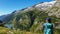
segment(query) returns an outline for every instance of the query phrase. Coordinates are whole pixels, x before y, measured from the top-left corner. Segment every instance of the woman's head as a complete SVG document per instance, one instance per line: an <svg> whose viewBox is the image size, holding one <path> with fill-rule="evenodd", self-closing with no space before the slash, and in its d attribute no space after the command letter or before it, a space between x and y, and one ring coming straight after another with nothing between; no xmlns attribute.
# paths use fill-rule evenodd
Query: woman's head
<svg viewBox="0 0 60 34"><path fill-rule="evenodd" d="M46 18L46 22L51 23L51 18Z"/></svg>

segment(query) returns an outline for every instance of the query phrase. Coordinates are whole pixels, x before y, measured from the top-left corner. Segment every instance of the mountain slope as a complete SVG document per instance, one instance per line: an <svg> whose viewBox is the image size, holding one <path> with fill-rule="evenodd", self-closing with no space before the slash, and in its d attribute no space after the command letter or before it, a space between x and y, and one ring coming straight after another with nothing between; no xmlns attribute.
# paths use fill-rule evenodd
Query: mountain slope
<svg viewBox="0 0 60 34"><path fill-rule="evenodd" d="M2 15L1 17L0 15L0 20L3 20L6 16L7 15Z"/></svg>
<svg viewBox="0 0 60 34"><path fill-rule="evenodd" d="M21 10L14 11L14 12L6 16L3 20L4 22L13 24L15 26L13 27L19 29L23 30L30 31L28 30L36 32L42 30L42 26L44 22L45 24L45 18L50 17L52 19L52 23L56 24L55 25L55 29L56 28L60 29L59 26L60 28L59 24L60 26L60 8L57 6L55 6L59 4L56 4L60 2L57 1L54 1L50 2L46 2L39 4L37 4L33 6L25 8Z"/></svg>
<svg viewBox="0 0 60 34"><path fill-rule="evenodd" d="M21 10L15 11L13 11L12 16L14 14L21 13L31 10L37 9L41 11L48 11L56 2L57 1L53 1L49 2L45 2L40 4L40 3L30 7L25 8ZM5 17L8 19L7 17L9 16Z"/></svg>

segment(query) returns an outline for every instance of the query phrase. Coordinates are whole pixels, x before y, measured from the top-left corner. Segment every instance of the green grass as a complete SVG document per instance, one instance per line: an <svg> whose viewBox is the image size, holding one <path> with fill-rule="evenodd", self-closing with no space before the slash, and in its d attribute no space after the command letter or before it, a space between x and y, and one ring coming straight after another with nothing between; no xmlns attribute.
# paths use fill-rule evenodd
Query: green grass
<svg viewBox="0 0 60 34"><path fill-rule="evenodd" d="M0 34L43 34L42 30L39 30L35 32L22 30L19 29L15 30L9 29L4 27L0 27ZM54 29L54 34L60 34L60 29ZM36 26L35 25L35 27L36 27Z"/></svg>
<svg viewBox="0 0 60 34"><path fill-rule="evenodd" d="M35 10L31 10L24 12L21 13L20 11L19 13L15 14L13 16L11 20L10 17L4 20L7 20L9 23L12 23L16 29L19 29L19 30L11 30L11 29L8 29L4 27L0 27L0 34L43 34L41 27L43 23L45 23L45 18L50 17L52 19L52 23L53 23L57 26L60 23L60 18L57 18L55 16L48 16L48 13L45 13L45 11L40 11L35 9ZM60 34L60 30L59 29L54 29L54 34ZM34 23L30 28L30 23L32 24L31 22L32 20L30 20L34 18L33 22L34 21L33 23ZM58 9L57 7L51 9L56 9L56 12ZM58 22L58 24L54 22ZM38 22L35 24L35 22ZM10 19L10 21L8 21ZM21 18L22 20L20 20ZM58 19L56 20L56 19ZM10 21L12 21L10 22ZM42 22L44 22L42 23ZM22 29L20 30L20 29ZM14 18L13 18L14 17ZM28 30L28 31L27 31Z"/></svg>

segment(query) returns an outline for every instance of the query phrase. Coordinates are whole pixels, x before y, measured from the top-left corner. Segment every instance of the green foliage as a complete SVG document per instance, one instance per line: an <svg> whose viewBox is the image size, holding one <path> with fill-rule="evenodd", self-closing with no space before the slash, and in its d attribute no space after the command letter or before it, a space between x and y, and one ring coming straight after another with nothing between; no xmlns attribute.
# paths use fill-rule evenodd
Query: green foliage
<svg viewBox="0 0 60 34"><path fill-rule="evenodd" d="M34 26L33 26L35 22L42 24L41 23L41 22L45 23L45 18L50 17L51 18L53 23L58 22L60 22L59 19L60 21L60 19L55 17L56 16L48 16L48 13L45 13L45 11L41 11L34 9L35 10L31 10L23 12L22 12L15 14L15 16L12 21L12 23L15 25L13 26L22 30L27 30L27 31L33 28L30 28L33 27L34 29ZM56 20L57 19L59 20Z"/></svg>
<svg viewBox="0 0 60 34"><path fill-rule="evenodd" d="M53 23L57 26L55 22L59 22L58 23L60 22L60 18L56 18L55 16L48 16L48 13L45 13L45 11L42 11L34 9L35 10L30 10L23 12L19 12L15 14L14 13L14 18L11 18L13 19L8 22L12 21L11 22L14 26L14 28L22 30L20 31L16 30L18 31L14 30L9 30L11 31L15 34L43 34L42 30L42 26L44 22L45 24L45 18L50 17L52 19L52 23ZM59 34L59 30L58 29L54 29L54 33L57 34ZM54 9L54 8L53 7L53 9ZM57 9L57 8L56 7L56 9ZM9 17L9 19L10 19L10 18Z"/></svg>
<svg viewBox="0 0 60 34"><path fill-rule="evenodd" d="M32 32L31 30L31 32L23 30L21 31L20 29L14 30L9 29L4 27L0 27L0 34L43 34L42 30L37 30L36 32ZM60 34L60 29L54 29L54 34ZM37 25L33 26L36 27L36 26Z"/></svg>

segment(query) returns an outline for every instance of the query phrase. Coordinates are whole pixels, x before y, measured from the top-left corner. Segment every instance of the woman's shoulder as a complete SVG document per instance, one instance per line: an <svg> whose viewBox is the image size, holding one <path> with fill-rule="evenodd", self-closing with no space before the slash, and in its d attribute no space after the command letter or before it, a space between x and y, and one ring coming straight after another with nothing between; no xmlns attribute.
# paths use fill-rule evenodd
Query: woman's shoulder
<svg viewBox="0 0 60 34"><path fill-rule="evenodd" d="M46 23L42 24L44 25L48 24Z"/></svg>

